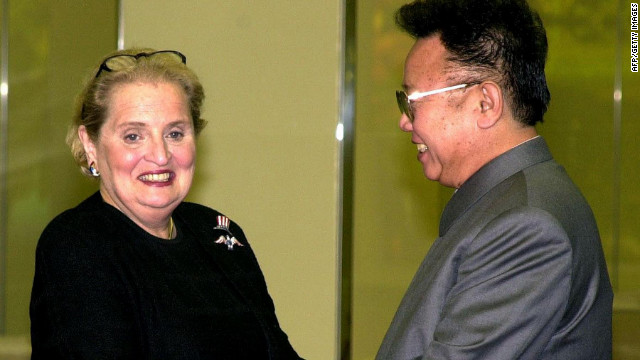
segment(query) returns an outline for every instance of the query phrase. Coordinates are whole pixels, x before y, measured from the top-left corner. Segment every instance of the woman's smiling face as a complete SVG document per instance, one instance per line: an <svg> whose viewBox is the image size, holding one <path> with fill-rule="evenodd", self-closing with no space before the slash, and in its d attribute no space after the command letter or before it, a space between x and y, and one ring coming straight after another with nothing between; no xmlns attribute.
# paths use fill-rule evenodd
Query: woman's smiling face
<svg viewBox="0 0 640 360"><path fill-rule="evenodd" d="M107 118L100 130L98 141L94 143L81 133L85 130L80 128L81 137L86 150L89 163L94 162L101 179L100 190L104 201L119 209L144 229L169 215L186 196L190 188L194 174L196 153L195 136L187 99L182 89L173 83L161 82L159 83L133 83L116 86L112 91Z"/></svg>

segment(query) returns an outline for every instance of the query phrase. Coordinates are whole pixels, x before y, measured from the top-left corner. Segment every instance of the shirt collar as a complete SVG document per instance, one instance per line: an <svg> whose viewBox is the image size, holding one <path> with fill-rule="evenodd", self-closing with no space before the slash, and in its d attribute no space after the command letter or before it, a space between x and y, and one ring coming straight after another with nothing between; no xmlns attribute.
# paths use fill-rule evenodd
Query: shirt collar
<svg viewBox="0 0 640 360"><path fill-rule="evenodd" d="M451 199L446 205L441 218L439 230L440 236L443 236L452 224L469 208L494 187L509 177L520 171L532 165L553 159L545 140L541 136L537 136L518 145L506 152L493 159L482 167L475 173L456 191Z"/></svg>

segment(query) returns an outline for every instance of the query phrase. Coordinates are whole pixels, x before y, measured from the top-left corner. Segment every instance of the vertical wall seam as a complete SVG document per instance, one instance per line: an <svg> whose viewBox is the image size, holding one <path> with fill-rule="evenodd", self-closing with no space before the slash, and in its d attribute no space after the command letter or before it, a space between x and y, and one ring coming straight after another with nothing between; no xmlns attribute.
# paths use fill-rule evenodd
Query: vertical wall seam
<svg viewBox="0 0 640 360"><path fill-rule="evenodd" d="M8 213L7 185L8 159L8 95L9 91L8 72L8 42L9 38L8 33L9 14L8 0L2 0L1 7L1 15L2 14L0 34L1 41L0 52L0 336L6 333L6 260Z"/></svg>
<svg viewBox="0 0 640 360"><path fill-rule="evenodd" d="M117 49L120 50L124 49L124 35L125 27L123 10L123 6L124 0L118 0L116 4L117 8L117 17L116 21L117 27Z"/></svg>
<svg viewBox="0 0 640 360"><path fill-rule="evenodd" d="M343 134L340 147L339 162L339 194L338 247L339 251L338 272L338 296L339 300L338 309L338 327L337 336L338 340L337 359L346 360L351 360L352 288L353 266L352 260L353 236L353 202L354 142L356 59L356 0L343 0L341 4L343 19L341 39L342 40L341 57L342 66L341 70L340 103L340 117L338 125L342 127Z"/></svg>

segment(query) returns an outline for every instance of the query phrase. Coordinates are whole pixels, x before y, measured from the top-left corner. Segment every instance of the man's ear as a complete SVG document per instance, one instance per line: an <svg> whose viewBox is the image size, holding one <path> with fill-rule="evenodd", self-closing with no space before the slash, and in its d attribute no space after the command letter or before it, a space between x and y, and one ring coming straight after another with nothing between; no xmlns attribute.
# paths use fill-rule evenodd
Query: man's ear
<svg viewBox="0 0 640 360"><path fill-rule="evenodd" d="M489 128L495 125L502 116L504 105L504 101L502 91L499 85L492 81L488 81L480 84L482 94L480 104L481 108L480 117L477 122L478 126L483 129Z"/></svg>
<svg viewBox="0 0 640 360"><path fill-rule="evenodd" d="M91 163L96 161L96 147L94 143L91 139L89 135L85 126L81 125L78 129L78 135L83 145L85 152L86 156L87 164L91 164Z"/></svg>

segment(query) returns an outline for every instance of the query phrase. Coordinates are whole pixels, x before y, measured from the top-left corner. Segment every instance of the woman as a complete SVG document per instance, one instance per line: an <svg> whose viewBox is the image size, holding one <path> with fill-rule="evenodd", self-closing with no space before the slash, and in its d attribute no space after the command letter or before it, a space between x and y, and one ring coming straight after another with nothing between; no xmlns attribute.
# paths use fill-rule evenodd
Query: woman
<svg viewBox="0 0 640 360"><path fill-rule="evenodd" d="M222 214L201 205L183 202L191 185L195 168L196 138L206 123L199 115L204 93L196 75L186 67L186 57L179 52L131 49L117 52L105 58L80 95L73 124L67 138L75 159L85 174L99 179L99 191L74 208L61 213L45 229L39 241L36 254L36 269L30 309L33 359L299 359L280 327L258 263L241 229Z"/></svg>

